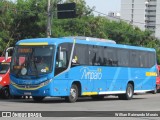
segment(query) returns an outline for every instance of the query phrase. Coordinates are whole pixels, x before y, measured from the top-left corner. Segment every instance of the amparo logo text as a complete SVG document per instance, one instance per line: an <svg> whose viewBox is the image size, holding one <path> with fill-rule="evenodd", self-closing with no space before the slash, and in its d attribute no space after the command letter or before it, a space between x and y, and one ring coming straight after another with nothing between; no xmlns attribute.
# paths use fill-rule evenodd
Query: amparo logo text
<svg viewBox="0 0 160 120"><path fill-rule="evenodd" d="M80 71L82 74L81 79L85 79L94 80L98 80L96 79L100 80L102 77L102 72L101 68L99 68L96 70L90 70L89 68L85 67L83 67Z"/></svg>

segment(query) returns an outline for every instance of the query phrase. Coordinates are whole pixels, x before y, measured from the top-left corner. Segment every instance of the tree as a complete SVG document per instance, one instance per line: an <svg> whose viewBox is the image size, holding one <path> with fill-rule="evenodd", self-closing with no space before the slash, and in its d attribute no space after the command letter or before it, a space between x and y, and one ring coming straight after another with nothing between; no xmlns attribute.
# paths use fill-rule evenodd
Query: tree
<svg viewBox="0 0 160 120"><path fill-rule="evenodd" d="M12 17L13 13L12 15L11 8L15 6L14 5L13 3L6 0L2 0L4 1L0 2L0 52L1 54L4 53L5 49L10 46L10 44L14 43L13 42L13 38L12 38L14 33L14 29L13 31L12 27L14 19Z"/></svg>

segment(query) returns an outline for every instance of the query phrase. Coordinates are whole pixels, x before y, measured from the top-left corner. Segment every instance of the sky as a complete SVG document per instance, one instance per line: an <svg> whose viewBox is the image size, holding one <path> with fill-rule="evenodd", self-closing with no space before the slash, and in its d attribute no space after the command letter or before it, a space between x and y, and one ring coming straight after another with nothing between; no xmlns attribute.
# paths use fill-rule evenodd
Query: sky
<svg viewBox="0 0 160 120"><path fill-rule="evenodd" d="M92 8L94 6L95 6L95 10L102 13L107 14L112 11L113 12L119 12L120 14L121 4L121 0L85 0L87 5ZM98 15L98 13L95 13L93 14Z"/></svg>
<svg viewBox="0 0 160 120"><path fill-rule="evenodd" d="M112 11L113 12L120 12L121 3L120 5L121 1L122 0L84 0L86 1L86 5L87 5L91 8L95 6L95 10L102 13L107 14ZM93 13L96 15L98 15L98 13ZM13 1L17 1L15 0L10 0Z"/></svg>

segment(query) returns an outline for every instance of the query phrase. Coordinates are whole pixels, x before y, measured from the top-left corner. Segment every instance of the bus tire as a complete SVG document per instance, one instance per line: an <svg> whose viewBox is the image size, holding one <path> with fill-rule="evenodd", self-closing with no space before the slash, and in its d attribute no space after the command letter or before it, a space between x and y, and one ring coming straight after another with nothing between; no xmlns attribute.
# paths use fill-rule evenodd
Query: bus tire
<svg viewBox="0 0 160 120"><path fill-rule="evenodd" d="M133 85L130 83L128 83L126 90L126 94L124 95L124 99L127 100L131 100L133 97L134 90L133 89Z"/></svg>
<svg viewBox="0 0 160 120"><path fill-rule="evenodd" d="M154 94L158 93L157 92L157 85L154 90L151 92Z"/></svg>
<svg viewBox="0 0 160 120"><path fill-rule="evenodd" d="M120 94L119 96L118 94L118 98L121 100L124 100L124 94Z"/></svg>
<svg viewBox="0 0 160 120"><path fill-rule="evenodd" d="M67 101L71 103L73 103L77 101L78 97L78 88L76 84L72 84L70 91L70 95L65 98L66 100Z"/></svg>
<svg viewBox="0 0 160 120"><path fill-rule="evenodd" d="M10 92L8 87L3 87L2 90L2 98L7 99L11 98L10 97Z"/></svg>
<svg viewBox="0 0 160 120"><path fill-rule="evenodd" d="M133 85L130 83L129 82L126 89L126 93L124 94L117 95L119 96L117 97L121 100L131 100L133 97L134 90L133 89Z"/></svg>
<svg viewBox="0 0 160 120"><path fill-rule="evenodd" d="M40 96L32 96L33 100L36 102L40 102L46 97Z"/></svg>

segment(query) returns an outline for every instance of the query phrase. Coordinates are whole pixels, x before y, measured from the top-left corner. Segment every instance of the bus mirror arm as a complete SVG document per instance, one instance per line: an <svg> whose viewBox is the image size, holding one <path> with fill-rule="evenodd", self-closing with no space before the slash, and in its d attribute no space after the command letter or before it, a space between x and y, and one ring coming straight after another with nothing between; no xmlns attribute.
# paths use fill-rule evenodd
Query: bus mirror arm
<svg viewBox="0 0 160 120"><path fill-rule="evenodd" d="M8 51L6 51L5 56L5 62L8 58Z"/></svg>
<svg viewBox="0 0 160 120"><path fill-rule="evenodd" d="M6 49L5 56L5 60L9 59L8 58L8 52L9 50L13 50L13 47L10 47Z"/></svg>

